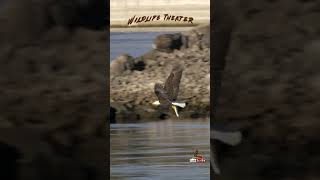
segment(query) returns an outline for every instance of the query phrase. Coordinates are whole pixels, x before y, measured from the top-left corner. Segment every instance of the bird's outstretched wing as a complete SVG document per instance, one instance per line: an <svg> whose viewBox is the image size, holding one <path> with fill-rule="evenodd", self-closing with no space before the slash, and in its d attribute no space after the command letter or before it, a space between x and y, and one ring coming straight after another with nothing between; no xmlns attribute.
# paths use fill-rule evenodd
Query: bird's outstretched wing
<svg viewBox="0 0 320 180"><path fill-rule="evenodd" d="M168 97L170 101L175 101L177 98L179 92L179 88L180 82L182 76L183 68L181 65L177 65L175 66L174 66L170 74L165 83L164 88L164 89L167 93Z"/></svg>
<svg viewBox="0 0 320 180"><path fill-rule="evenodd" d="M165 89L164 89L163 85L162 85L158 83L156 83L154 87L154 91L159 100L160 104L163 106L167 106L171 104L171 102Z"/></svg>

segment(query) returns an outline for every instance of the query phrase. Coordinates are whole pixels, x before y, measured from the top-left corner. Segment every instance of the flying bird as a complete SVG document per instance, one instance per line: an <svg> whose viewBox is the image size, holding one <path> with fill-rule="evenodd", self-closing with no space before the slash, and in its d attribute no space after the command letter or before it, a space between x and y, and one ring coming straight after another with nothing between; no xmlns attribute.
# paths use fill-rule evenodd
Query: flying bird
<svg viewBox="0 0 320 180"><path fill-rule="evenodd" d="M177 97L178 97L180 81L182 76L183 68L181 65L177 65L175 66L174 66L169 76L164 84L156 83L154 87L154 91L157 97L158 97L158 101L153 102L152 104L164 108L169 108L171 107L174 111L177 117L179 117L179 115L177 107L185 108L186 104L186 103L177 102Z"/></svg>

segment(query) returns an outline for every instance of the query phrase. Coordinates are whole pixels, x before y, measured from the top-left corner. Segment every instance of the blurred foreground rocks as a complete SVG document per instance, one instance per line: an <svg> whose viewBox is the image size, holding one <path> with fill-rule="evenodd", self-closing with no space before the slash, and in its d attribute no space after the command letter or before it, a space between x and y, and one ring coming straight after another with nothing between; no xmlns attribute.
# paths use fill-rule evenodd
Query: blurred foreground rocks
<svg viewBox="0 0 320 180"><path fill-rule="evenodd" d="M319 169L320 165L320 116L319 111L320 103L319 99L320 91L320 63L319 59L320 45L320 27L316 20L320 18L320 3L316 1L243 1L232 0L226 6L236 22L233 28L229 50L223 75L221 92L214 122L237 124L244 133L244 140L241 145L228 150L220 148L219 159L222 174L213 178L217 180L232 180L236 179L257 180L268 180L272 179L283 180L311 180L320 179Z"/></svg>
<svg viewBox="0 0 320 180"><path fill-rule="evenodd" d="M107 45L107 34L103 29L106 22L104 17L105 10L100 10L105 7L103 2L98 0L92 1L51 1L11 0L6 2L1 10L0 65L1 102L0 129L1 179L6 180L14 179L23 180L75 179L79 180L92 179L105 179L107 175L108 156L106 124L106 83Z"/></svg>
<svg viewBox="0 0 320 180"><path fill-rule="evenodd" d="M155 49L139 57L135 58L125 54L112 61L110 67L110 98L112 110L112 119L119 122L138 120L145 121L170 118L175 116L170 109L166 111L156 109L151 103L157 100L154 90L154 84L158 82L164 83L171 71L173 66L178 63L184 66L184 70L181 81L180 88L180 92L178 98L179 102L187 102L188 104L185 109L181 110L181 118L193 118L208 117L210 112L210 95L210 53L209 38L210 26L206 25L194 29L190 31L180 33L160 35L154 39Z"/></svg>

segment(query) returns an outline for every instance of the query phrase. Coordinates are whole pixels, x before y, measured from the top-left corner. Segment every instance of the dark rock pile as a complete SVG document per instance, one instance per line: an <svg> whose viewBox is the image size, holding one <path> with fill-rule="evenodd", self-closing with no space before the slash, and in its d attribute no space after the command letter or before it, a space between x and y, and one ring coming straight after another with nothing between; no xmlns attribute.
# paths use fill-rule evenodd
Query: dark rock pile
<svg viewBox="0 0 320 180"><path fill-rule="evenodd" d="M78 6L87 1L52 1L10 0L2 7L1 18L0 59L1 63L0 70L1 98L0 105L1 109L0 122L0 144L1 168L0 179L4 180L17 179L26 180L75 179L79 180L92 179L106 179L108 160L106 122L106 80L107 48L106 44L108 32L95 30L104 25L100 22L92 23L78 22L84 14L92 12L97 1L91 1ZM100 3L98 11L104 5Z"/></svg>
<svg viewBox="0 0 320 180"><path fill-rule="evenodd" d="M135 59L127 55L122 55L112 62L110 69L111 73L110 86L111 90L110 95L111 105L115 110L115 118L119 121L144 120L152 120L175 116L170 111L166 112L160 111L152 107L151 103L158 100L154 93L154 84L157 82L164 83L171 71L173 65L179 63L185 68L180 85L180 93L178 99L183 102L188 102L188 106L184 109L181 117L187 118L204 117L209 116L210 96L210 60L209 37L209 26L203 26L188 32L182 33L161 35L155 39L155 49L144 55Z"/></svg>
<svg viewBox="0 0 320 180"><path fill-rule="evenodd" d="M320 103L319 99L320 91L319 81L320 73L320 60L320 27L317 21L320 17L320 3L316 1L247 1L232 1L229 13L235 17L235 24L231 38L230 47L223 76L222 87L216 114L215 122L237 123L245 133L243 144L229 151L221 151L219 156L222 175L214 178L224 180L239 179L254 180L266 179L291 180L311 180L320 179L319 171L320 163L320 116L319 111ZM222 15L228 16L228 11L222 9Z"/></svg>

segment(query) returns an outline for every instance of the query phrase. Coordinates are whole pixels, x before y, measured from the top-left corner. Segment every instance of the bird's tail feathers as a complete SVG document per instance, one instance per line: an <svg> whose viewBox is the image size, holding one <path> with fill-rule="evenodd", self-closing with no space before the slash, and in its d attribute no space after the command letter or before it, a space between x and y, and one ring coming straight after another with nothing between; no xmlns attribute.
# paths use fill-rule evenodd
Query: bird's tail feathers
<svg viewBox="0 0 320 180"><path fill-rule="evenodd" d="M173 105L183 108L185 108L186 104L187 103L184 103L172 102Z"/></svg>

